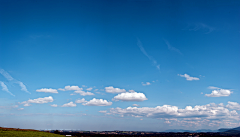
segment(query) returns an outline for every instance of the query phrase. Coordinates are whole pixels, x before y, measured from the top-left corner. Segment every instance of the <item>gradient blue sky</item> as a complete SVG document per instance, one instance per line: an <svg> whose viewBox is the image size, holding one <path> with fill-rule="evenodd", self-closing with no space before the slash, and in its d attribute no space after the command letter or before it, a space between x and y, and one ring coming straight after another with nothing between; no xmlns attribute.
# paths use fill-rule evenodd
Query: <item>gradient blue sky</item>
<svg viewBox="0 0 240 137"><path fill-rule="evenodd" d="M173 1L167 0L154 1L148 0L98 1L37 0L31 1L0 0L0 122L0 126L41 129L69 129L92 130L129 130L162 131L169 129L216 129L224 127L235 127L240 126L240 102L239 98L240 80L240 40L240 12L239 8L240 2L236 0L177 0Z"/></svg>

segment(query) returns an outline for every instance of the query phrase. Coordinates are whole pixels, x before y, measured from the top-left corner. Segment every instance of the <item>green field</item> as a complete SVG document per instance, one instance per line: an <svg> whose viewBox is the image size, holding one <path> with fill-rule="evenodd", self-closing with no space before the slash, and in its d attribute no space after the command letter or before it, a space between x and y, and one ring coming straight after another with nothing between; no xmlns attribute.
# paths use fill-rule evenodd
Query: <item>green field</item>
<svg viewBox="0 0 240 137"><path fill-rule="evenodd" d="M64 137L64 135L60 135L51 133L44 132L30 131L6 131L0 130L0 137Z"/></svg>

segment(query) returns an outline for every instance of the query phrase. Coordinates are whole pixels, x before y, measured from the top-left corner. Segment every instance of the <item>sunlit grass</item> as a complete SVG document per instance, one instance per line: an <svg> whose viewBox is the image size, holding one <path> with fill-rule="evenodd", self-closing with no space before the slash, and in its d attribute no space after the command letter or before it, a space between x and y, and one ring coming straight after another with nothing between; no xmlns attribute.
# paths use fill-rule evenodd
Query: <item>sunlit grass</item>
<svg viewBox="0 0 240 137"><path fill-rule="evenodd" d="M45 132L31 131L6 131L0 130L0 137L62 137L65 135L61 135L50 133Z"/></svg>

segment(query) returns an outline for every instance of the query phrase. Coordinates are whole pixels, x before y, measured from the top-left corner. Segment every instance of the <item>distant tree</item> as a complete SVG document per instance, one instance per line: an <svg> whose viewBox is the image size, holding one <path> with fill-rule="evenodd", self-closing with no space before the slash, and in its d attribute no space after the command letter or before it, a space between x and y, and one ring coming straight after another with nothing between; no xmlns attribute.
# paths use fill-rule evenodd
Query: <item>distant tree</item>
<svg viewBox="0 0 240 137"><path fill-rule="evenodd" d="M61 133L57 130L55 130L54 132L55 134L59 134Z"/></svg>

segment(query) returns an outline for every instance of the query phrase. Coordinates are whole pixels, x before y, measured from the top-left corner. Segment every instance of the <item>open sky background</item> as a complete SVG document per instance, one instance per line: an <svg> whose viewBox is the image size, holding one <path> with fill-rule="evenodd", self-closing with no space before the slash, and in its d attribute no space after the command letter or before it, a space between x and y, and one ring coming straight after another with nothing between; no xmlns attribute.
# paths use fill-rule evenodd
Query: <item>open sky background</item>
<svg viewBox="0 0 240 137"><path fill-rule="evenodd" d="M24 0L0 0L0 126L20 128L49 129L111 130L128 130L161 131L169 129L216 129L226 127L235 127L240 126L240 70L240 0L162 0L157 1L151 0L119 0L115 1L93 0L88 1L74 0L36 0L32 1Z"/></svg>

